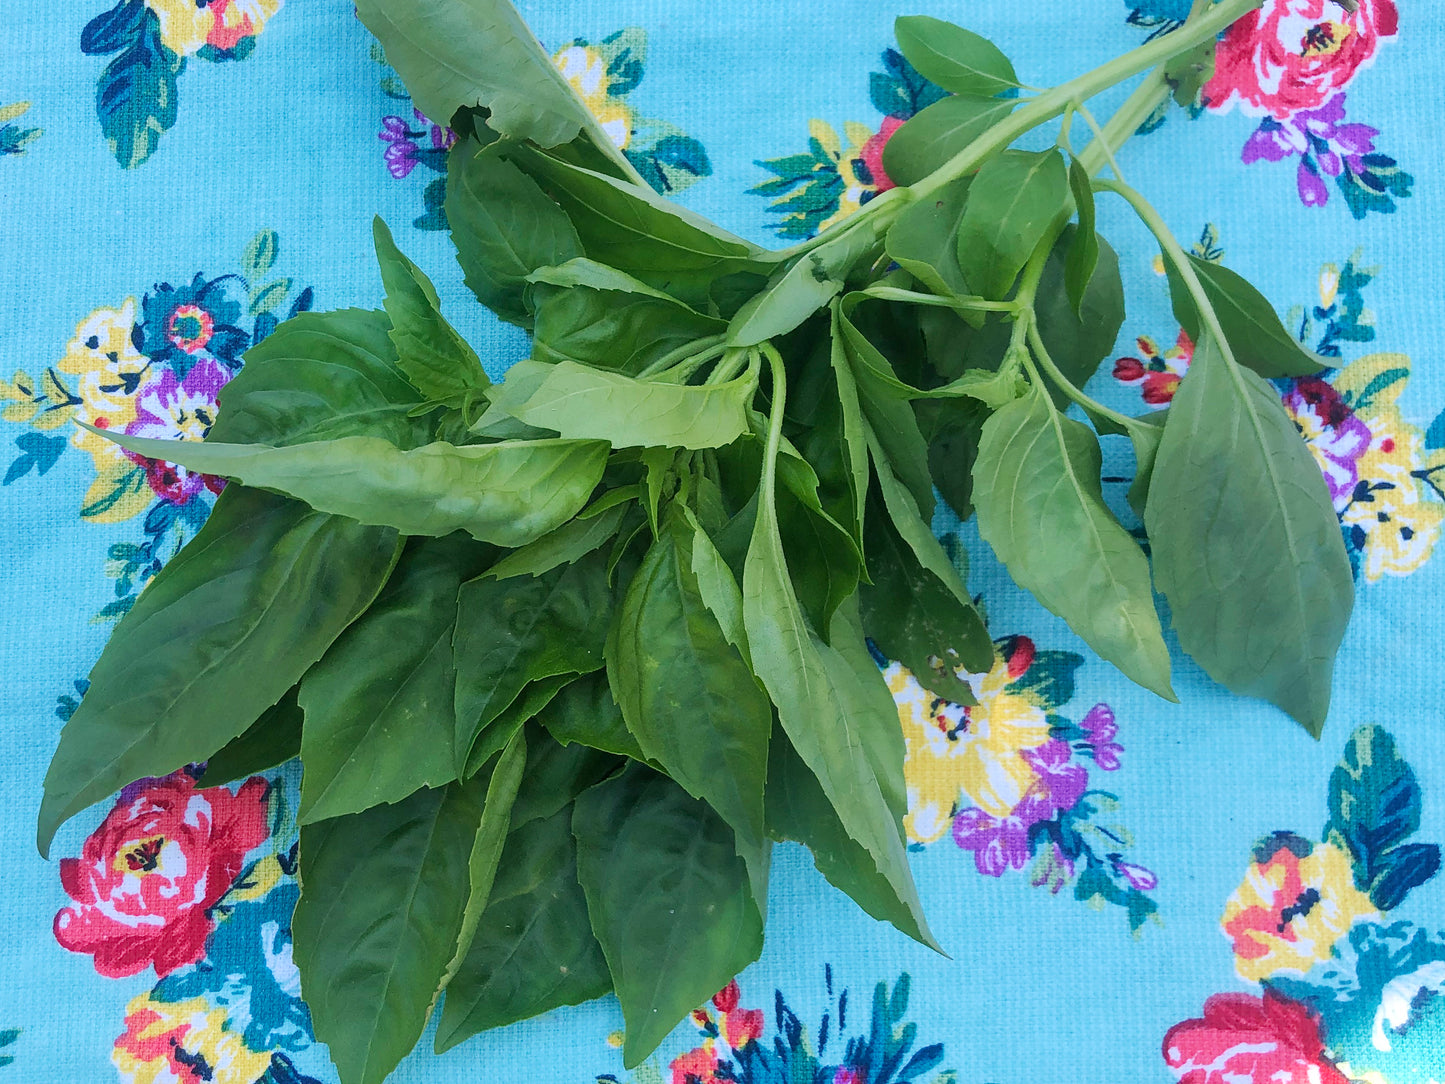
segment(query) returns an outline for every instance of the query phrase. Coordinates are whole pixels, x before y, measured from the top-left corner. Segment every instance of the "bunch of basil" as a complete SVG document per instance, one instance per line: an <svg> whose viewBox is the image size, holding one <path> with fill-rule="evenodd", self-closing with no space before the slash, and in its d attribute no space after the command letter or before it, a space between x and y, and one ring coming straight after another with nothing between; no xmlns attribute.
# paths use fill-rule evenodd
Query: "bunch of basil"
<svg viewBox="0 0 1445 1084"><path fill-rule="evenodd" d="M1186 256L1134 191L1095 174L1165 95L1190 93L1207 72L1214 36L1251 1L1200 2L1186 27L1056 89L1020 98L1011 62L985 39L929 18L899 20L899 45L919 72L951 92L892 136L885 167L901 185L822 237L782 253L760 250L656 195L602 131L505 0L362 0L359 9L428 116L453 118L446 212L468 287L498 316L532 331L533 349L497 386L440 312L432 285L376 224L386 310L299 315L250 351L205 442L184 446L105 433L130 451L232 479L203 530L151 583L111 638L46 776L41 848L67 818L133 780L205 761L205 782L221 783L301 755L300 898L294 950L315 1025L347 1084L380 1082L416 1042L442 990L439 1051L477 1032L616 990L624 1013L629 1067L761 951L771 841L803 842L826 877L873 915L932 945L905 857L902 730L868 640L942 698L972 701L961 673L988 670L993 646L959 569L931 534L936 488L960 516L971 516L1017 581L1137 683L1173 696L1147 556L1102 500L1096 433L1062 411L1074 400L1099 432L1128 435L1139 455L1133 502L1184 648L1230 690L1271 699L1317 733L1351 600L1351 575L1327 491L1311 456L1266 380L1319 368L1242 278ZM1168 416L1119 416L1079 390L1114 343L1124 312L1116 257L1094 229L1094 192L1122 194L1161 237L1178 314L1198 348ZM1017 136L1063 113L1065 133L1088 95L1151 67L1155 72L1079 156L1009 149Z"/></svg>

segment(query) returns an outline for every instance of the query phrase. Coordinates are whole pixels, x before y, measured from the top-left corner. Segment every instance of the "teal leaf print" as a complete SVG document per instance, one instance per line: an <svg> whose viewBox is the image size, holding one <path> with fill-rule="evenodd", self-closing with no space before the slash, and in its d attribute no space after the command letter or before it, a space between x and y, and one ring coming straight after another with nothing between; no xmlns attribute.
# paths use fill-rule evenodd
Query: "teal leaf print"
<svg viewBox="0 0 1445 1084"><path fill-rule="evenodd" d="M24 153L26 146L43 133L41 129L33 128L25 128L12 122L28 111L30 107L30 102L20 102L5 106L0 106L0 157Z"/></svg>
<svg viewBox="0 0 1445 1084"><path fill-rule="evenodd" d="M13 1046L19 1037L20 1029L16 1028L0 1030L0 1051ZM15 1059L11 1053L0 1053L0 1067L10 1065Z"/></svg>
<svg viewBox="0 0 1445 1084"><path fill-rule="evenodd" d="M1385 912L1398 905L1409 891L1433 877L1442 863L1439 845L1404 843L1420 827L1421 792L1413 770L1401 757L1389 732L1368 724L1355 731L1329 781L1329 818L1324 831L1325 839L1347 850L1352 859L1355 887L1369 894L1374 904Z"/></svg>
<svg viewBox="0 0 1445 1084"><path fill-rule="evenodd" d="M33 469L39 477L45 475L64 451L67 445L66 437L50 436L40 432L28 432L17 438L15 442L21 453L12 463L0 484L8 485L23 477Z"/></svg>
<svg viewBox="0 0 1445 1084"><path fill-rule="evenodd" d="M173 127L177 118L177 79L186 62L168 50L161 41L159 19L152 10L142 7L139 18L122 26L117 19L116 32L130 31L130 36L120 53L104 70L97 85L96 107L103 133L118 163L124 168L134 168L149 158L163 133ZM108 29L101 42L107 46L113 43Z"/></svg>

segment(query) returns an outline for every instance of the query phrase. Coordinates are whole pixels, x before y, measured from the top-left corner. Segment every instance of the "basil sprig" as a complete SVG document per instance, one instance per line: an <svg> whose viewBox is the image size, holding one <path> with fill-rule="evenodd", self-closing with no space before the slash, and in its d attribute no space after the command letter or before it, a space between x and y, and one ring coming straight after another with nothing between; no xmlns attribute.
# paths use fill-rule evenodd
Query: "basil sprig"
<svg viewBox="0 0 1445 1084"><path fill-rule="evenodd" d="M376 223L385 310L304 314L278 327L221 393L219 419L204 443L175 445L96 429L127 450L230 479L210 520L123 617L54 753L39 822L42 851L64 820L134 780L206 761L209 784L302 757L296 958L318 1038L328 1043L345 1084L377 1084L413 1046L443 992L438 1050L487 1029L616 990L627 1026L624 1063L636 1066L684 1016L760 953L771 843L797 840L864 910L933 947L906 858L903 733L875 657L899 658L938 696L965 704L994 650L961 568L929 531L937 494L977 526L1016 580L1134 682L1171 698L1170 662L1152 589L1167 597L1182 647L1228 689L1270 700L1318 735L1352 598L1351 573L1323 479L1266 380L1317 370L1262 296L1236 274L1186 256L1142 197L1099 171L1209 44L1256 0L1200 4L1183 28L1055 89L1022 93L1012 63L986 39L928 17L899 19L898 42L912 64L951 94L896 131L884 157L897 187L819 237L782 253L760 249L652 192L608 138L505 0L358 0L358 10L427 114L452 120L446 211L465 281L485 307L532 333L532 353L496 385L443 315L431 283ZM1095 230L1095 194L1120 194L1161 240L1176 312L1197 342L1194 362L1166 419L1125 417L1081 390L1112 346L1125 314L1116 255ZM1148 531L1152 560L1102 495L1099 434L1129 436L1140 462L1130 499ZM1092 94L1154 69L1092 143L1073 156L1068 122ZM1063 114L1056 148L1015 150L1018 137Z"/></svg>

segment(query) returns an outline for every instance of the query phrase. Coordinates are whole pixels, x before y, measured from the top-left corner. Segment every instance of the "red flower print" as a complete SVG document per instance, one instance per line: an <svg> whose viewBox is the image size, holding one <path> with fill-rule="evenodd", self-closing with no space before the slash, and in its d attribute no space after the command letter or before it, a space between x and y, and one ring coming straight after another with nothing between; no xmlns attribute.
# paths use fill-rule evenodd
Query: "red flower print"
<svg viewBox="0 0 1445 1084"><path fill-rule="evenodd" d="M1163 1042L1163 1055L1180 1084L1235 1084L1249 1080L1263 1084L1350 1084L1347 1078L1324 1056L1318 1018L1308 1008L1269 989L1261 999L1247 994L1226 993L1212 996L1206 1000L1202 1018L1187 1020L1170 1029Z"/></svg>
<svg viewBox="0 0 1445 1084"><path fill-rule="evenodd" d="M738 1009L726 1014L724 1034L728 1045L734 1050L740 1050L749 1043L756 1041L761 1037L764 1023L764 1015L761 1009Z"/></svg>
<svg viewBox="0 0 1445 1084"><path fill-rule="evenodd" d="M713 1046L709 1043L676 1057L670 1064L671 1084L714 1084L720 1079L717 1075L718 1058Z"/></svg>
<svg viewBox="0 0 1445 1084"><path fill-rule="evenodd" d="M1204 88L1204 97L1212 109L1223 110L1237 102L1244 112L1284 120L1297 111L1319 108L1346 86L1358 70L1373 57L1381 39L1396 35L1399 24L1395 0L1361 0L1358 9L1350 14L1330 0L1265 0L1263 7L1240 18L1224 35L1218 47L1215 72Z"/></svg>
<svg viewBox="0 0 1445 1084"><path fill-rule="evenodd" d="M901 118L887 115L884 119L878 132L868 139L861 149L860 156L869 173L878 192L885 191L896 187L895 183L890 179L883 165L883 152L890 138L905 121Z"/></svg>
<svg viewBox="0 0 1445 1084"><path fill-rule="evenodd" d="M740 1000L740 989L735 979L713 996L712 1003L721 1012L728 1013L737 1008Z"/></svg>
<svg viewBox="0 0 1445 1084"><path fill-rule="evenodd" d="M96 971L112 979L132 975L152 965L159 977L200 959L214 923L209 910L224 896L242 870L245 854L266 840L266 780L252 777L235 795L223 787L196 790L193 778L182 771L168 777L135 784L123 791L115 807L84 844L81 857L61 860L60 882L74 903L57 914L53 928L57 940L66 950L93 955Z"/></svg>

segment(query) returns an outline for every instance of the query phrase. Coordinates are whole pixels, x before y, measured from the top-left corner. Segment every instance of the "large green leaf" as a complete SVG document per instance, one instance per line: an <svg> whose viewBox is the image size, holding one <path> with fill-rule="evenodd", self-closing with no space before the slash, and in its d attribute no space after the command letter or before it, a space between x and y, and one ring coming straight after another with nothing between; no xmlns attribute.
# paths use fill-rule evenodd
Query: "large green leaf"
<svg viewBox="0 0 1445 1084"><path fill-rule="evenodd" d="M626 1023L623 1066L633 1068L649 1055L676 1024L760 955L764 922L752 894L747 865L737 854L734 832L706 803L693 798L667 777L635 763L627 771L588 790L577 800L572 829L577 840L577 871L585 894L589 918L606 960Z"/></svg>
<svg viewBox="0 0 1445 1084"><path fill-rule="evenodd" d="M753 346L788 334L796 329L843 290L846 277L855 266L875 253L878 245L875 232L860 228L849 230L804 254L743 306L729 323L728 344L733 347Z"/></svg>
<svg viewBox="0 0 1445 1084"><path fill-rule="evenodd" d="M544 728L530 723L526 729L528 755L524 783L512 807L511 820L513 832L526 824L551 817L568 806L589 787L621 770L626 762L622 756L610 754L579 743L564 745L553 739Z"/></svg>
<svg viewBox="0 0 1445 1084"><path fill-rule="evenodd" d="M963 177L950 182L930 198L912 203L896 218L887 235L886 245L889 256L933 291L943 296L968 294L969 290L959 263L957 233L966 203L972 177Z"/></svg>
<svg viewBox="0 0 1445 1084"><path fill-rule="evenodd" d="M37 840L44 855L60 823L141 776L161 776L210 756L242 733L294 686L304 672L371 603L387 578L400 546L394 531L365 526L257 491L233 487L221 495L209 519L191 542L154 578L119 624L90 675L90 688L64 729L46 777Z"/></svg>
<svg viewBox="0 0 1445 1084"><path fill-rule="evenodd" d="M603 553L595 552L572 564L560 567L535 578L515 577L499 580L481 577L463 584L458 599L454 645L456 671L454 751L458 767L465 767L475 735L515 701L529 682L562 675L587 673L602 668L605 638L610 619L611 596Z"/></svg>
<svg viewBox="0 0 1445 1084"><path fill-rule="evenodd" d="M301 827L300 874L303 890L292 921L295 959L317 1039L327 1044L343 1084L380 1084L419 1039L457 942L471 885L465 871L483 815L484 779L435 790L421 790L401 802Z"/></svg>
<svg viewBox="0 0 1445 1084"><path fill-rule="evenodd" d="M603 954L589 926L587 905L577 877L577 846L572 835L573 809L569 799L557 812L516 824L506 841L486 907L466 953L448 987L434 1044L439 1054L479 1032L525 1019L560 1006L580 1003L606 994L612 985ZM523 803L534 786L530 763L517 802Z"/></svg>
<svg viewBox="0 0 1445 1084"><path fill-rule="evenodd" d="M214 443L288 445L364 434L383 438L402 448L418 447L430 439L425 421L408 415L422 398L400 372L386 314L378 311L348 309L325 313L303 313L279 325L271 335L246 351L244 368L219 392L218 416L206 439Z"/></svg>
<svg viewBox="0 0 1445 1084"><path fill-rule="evenodd" d="M1005 298L1019 272L1062 210L1066 207L1069 196L1069 184L1063 160L1057 149L1040 152L1007 151L985 162L974 179L957 233L957 251L964 278L974 292L993 299Z"/></svg>
<svg viewBox="0 0 1445 1084"><path fill-rule="evenodd" d="M1262 697L1280 706L1317 737L1329 707L1334 660L1353 606L1353 580L1337 517L1319 468L1273 388L1255 374L1231 363L1208 333L1197 344L1190 369L1173 400L1153 467L1145 513L1157 584L1169 602L1181 644L1211 676L1235 693Z"/></svg>
<svg viewBox="0 0 1445 1084"><path fill-rule="evenodd" d="M1283 325L1269 301L1242 276L1221 265L1189 255L1188 259L1221 326L1231 354L1237 362L1270 379L1314 374L1331 364L1300 343ZM1197 306L1173 261L1165 261L1174 314L1191 339L1198 343L1201 333L1201 321Z"/></svg>
<svg viewBox="0 0 1445 1084"><path fill-rule="evenodd" d="M772 714L772 704L706 604L693 571L694 530L681 515L671 515L647 553L620 606L607 647L607 676L628 727L646 756L695 797L706 799L748 846L757 848L763 843L763 797Z"/></svg>
<svg viewBox="0 0 1445 1084"><path fill-rule="evenodd" d="M528 277L539 268L563 263L582 254L582 245L566 213L544 194L535 181L470 137L459 142L448 155L445 209L458 261L464 273L466 284L480 301L504 320L527 327L532 320L524 301Z"/></svg>
<svg viewBox="0 0 1445 1084"><path fill-rule="evenodd" d="M487 125L502 135L548 147L569 142L582 131L594 132L599 126L508 0L357 0L356 13L384 47L388 63L399 72L416 106L434 123L447 125L458 108L479 106L488 110Z"/></svg>
<svg viewBox="0 0 1445 1084"><path fill-rule="evenodd" d="M773 269L768 253L646 188L562 161L555 157L527 147L511 147L506 151L517 164L537 180L571 217L588 258L627 273L687 303L704 307L714 279L734 273L752 271L767 276Z"/></svg>
<svg viewBox="0 0 1445 1084"><path fill-rule="evenodd" d="M988 541L1015 581L1052 612L1063 618L1094 650L1136 682L1171 700L1169 654L1154 606L1147 559L1133 537L1118 523L1103 501L1100 478L1101 457L1097 439L1088 427L1059 413L1037 387L1028 396L997 411L985 425L974 473L974 498L980 534Z"/></svg>
<svg viewBox="0 0 1445 1084"><path fill-rule="evenodd" d="M515 364L492 400L498 407L526 424L559 432L564 438L605 440L614 447L711 448L727 445L748 431L746 410L756 388L756 369L724 383L709 385L678 384L659 379L644 379L566 361L555 364L525 359Z"/></svg>
<svg viewBox="0 0 1445 1084"><path fill-rule="evenodd" d="M455 680L452 646L459 586L483 567L491 551L460 534L444 538L415 540L408 546L384 589L367 612L342 635L301 681L299 701L305 715L301 754L305 765L298 819L304 823L361 811L379 803L398 801L420 788L441 786L458 776L452 749Z"/></svg>
<svg viewBox="0 0 1445 1084"><path fill-rule="evenodd" d="M633 374L701 339L722 333L726 328L724 321L702 314L641 284L626 289L581 283L565 287L550 281L534 282L528 295L535 311L532 357L539 361L574 361L600 368Z"/></svg>
<svg viewBox="0 0 1445 1084"><path fill-rule="evenodd" d="M839 328L863 415L894 472L901 479L921 511L930 521L935 507L932 478L928 467L928 446L919 427L912 404L898 393L897 386L908 387L899 380L890 363L847 318L846 300L840 308Z"/></svg>
<svg viewBox="0 0 1445 1084"><path fill-rule="evenodd" d="M293 687L279 702L268 709L243 733L207 759L202 777L207 786L221 785L273 768L300 754L303 717L296 698L297 688Z"/></svg>
<svg viewBox="0 0 1445 1084"><path fill-rule="evenodd" d="M1067 226L1044 265L1034 306L1039 334L1052 360L1075 387L1083 387L1113 350L1125 315L1125 299L1117 255L1107 241L1096 235L1093 243L1095 265L1075 305L1069 283L1070 261L1077 259L1081 227ZM1060 410L1066 409L1070 401L1061 390L1049 389Z"/></svg>
<svg viewBox="0 0 1445 1084"><path fill-rule="evenodd" d="M771 739L765 796L768 830L774 839L796 841L810 848L818 871L873 918L891 923L903 933L928 946L938 948L919 908L904 903L866 849L850 837L814 775L780 729Z"/></svg>
<svg viewBox="0 0 1445 1084"><path fill-rule="evenodd" d="M614 537L636 494L636 487L610 491L574 519L536 540L510 552L487 570L488 577L499 579L522 575L536 576L581 559Z"/></svg>
<svg viewBox="0 0 1445 1084"><path fill-rule="evenodd" d="M128 450L208 474L225 476L249 486L280 492L327 512L412 535L443 535L463 529L480 541L506 546L521 546L556 528L578 512L602 477L608 447L600 441L542 440L456 446L441 441L406 451L378 437L355 436L276 448L257 444L235 445L150 439L94 429Z"/></svg>
<svg viewBox="0 0 1445 1084"><path fill-rule="evenodd" d="M819 782L849 836L863 847L896 895L911 912L920 908L907 864L900 824L905 805L902 774L903 748L896 707L859 634L853 635L840 608L826 643L807 622L794 589L779 530L775 506L774 462L765 462L755 524L743 568L743 614L753 669L771 696L786 734Z"/></svg>
<svg viewBox="0 0 1445 1084"><path fill-rule="evenodd" d="M970 95L948 96L926 107L896 130L885 146L882 159L887 176L897 185L914 184L936 171L994 125L1006 118L1016 104L1016 100Z"/></svg>
<svg viewBox="0 0 1445 1084"><path fill-rule="evenodd" d="M1019 86L1013 66L1005 54L987 38L940 19L920 15L901 17L895 20L895 34L902 54L924 78L952 93L991 96Z"/></svg>
<svg viewBox="0 0 1445 1084"><path fill-rule="evenodd" d="M398 249L390 231L378 215L373 222L374 243L386 292L385 307L392 325L391 338L397 352L398 366L417 390L431 398L441 398L473 388L485 387L489 382L477 355L440 313L440 301L432 284L424 273Z"/></svg>

